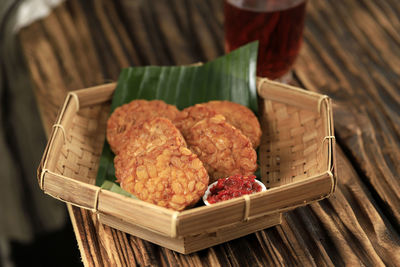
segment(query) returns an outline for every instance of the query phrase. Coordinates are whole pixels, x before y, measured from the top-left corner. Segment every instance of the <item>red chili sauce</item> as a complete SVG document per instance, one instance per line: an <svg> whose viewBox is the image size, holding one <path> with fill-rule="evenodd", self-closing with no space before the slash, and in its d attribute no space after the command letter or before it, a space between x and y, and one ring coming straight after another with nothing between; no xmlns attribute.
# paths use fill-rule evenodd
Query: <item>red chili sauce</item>
<svg viewBox="0 0 400 267"><path fill-rule="evenodd" d="M210 188L210 194L206 200L211 204L221 201L230 199L241 196L247 194L251 194L257 192L261 192L262 188L255 180L256 176L252 175L247 176L239 175L235 175L227 178L223 178L218 180L217 184Z"/></svg>

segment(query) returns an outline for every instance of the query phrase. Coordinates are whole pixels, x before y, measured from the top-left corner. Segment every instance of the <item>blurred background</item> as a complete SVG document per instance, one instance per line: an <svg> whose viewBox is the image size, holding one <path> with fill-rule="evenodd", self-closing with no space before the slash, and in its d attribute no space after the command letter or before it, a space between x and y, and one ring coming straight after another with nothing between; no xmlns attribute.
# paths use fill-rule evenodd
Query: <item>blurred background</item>
<svg viewBox="0 0 400 267"><path fill-rule="evenodd" d="M20 48L15 39L18 32L22 27L48 14L52 8L62 2L58 0L0 0L0 154L0 244L0 266L8 267L13 266L54 266L54 261L59 266L82 266L77 243L67 213L66 205L44 194L40 189L37 182L36 171L46 144L47 137L44 132L31 87L30 78L27 74L26 67Z"/></svg>

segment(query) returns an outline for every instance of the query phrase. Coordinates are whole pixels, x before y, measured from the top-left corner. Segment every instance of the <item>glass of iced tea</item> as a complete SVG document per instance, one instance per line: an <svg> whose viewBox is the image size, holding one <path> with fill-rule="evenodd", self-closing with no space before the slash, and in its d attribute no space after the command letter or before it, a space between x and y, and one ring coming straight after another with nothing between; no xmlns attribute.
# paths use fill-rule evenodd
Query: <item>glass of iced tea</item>
<svg viewBox="0 0 400 267"><path fill-rule="evenodd" d="M224 6L225 24L225 49L227 53L249 42L259 40L259 45L257 71L257 76L266 77L284 82L288 82L291 77L291 68L299 52L302 41L302 37L304 25L306 4L306 0L225 0Z"/></svg>

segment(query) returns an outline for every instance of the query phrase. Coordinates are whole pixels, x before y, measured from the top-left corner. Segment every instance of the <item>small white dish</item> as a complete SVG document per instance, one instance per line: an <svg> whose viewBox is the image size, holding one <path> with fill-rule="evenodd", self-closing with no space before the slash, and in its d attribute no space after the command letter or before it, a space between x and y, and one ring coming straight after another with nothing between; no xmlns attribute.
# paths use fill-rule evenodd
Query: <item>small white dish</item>
<svg viewBox="0 0 400 267"><path fill-rule="evenodd" d="M210 194L210 190L213 186L217 184L218 181L216 181L214 182L208 186L207 190L205 191L205 195L204 193L202 200L203 199L204 204L208 206L211 205L207 200L207 199ZM266 191L266 188L264 184L260 181L256 179L255 178L255 182L256 182L261 186L261 190L260 192ZM227 179L226 177L225 179Z"/></svg>

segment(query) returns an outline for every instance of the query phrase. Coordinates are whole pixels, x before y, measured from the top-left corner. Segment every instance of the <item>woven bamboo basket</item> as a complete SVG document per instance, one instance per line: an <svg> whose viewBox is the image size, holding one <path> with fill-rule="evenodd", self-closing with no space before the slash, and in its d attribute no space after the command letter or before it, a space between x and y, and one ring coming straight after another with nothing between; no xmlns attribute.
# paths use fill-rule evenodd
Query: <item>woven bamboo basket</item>
<svg viewBox="0 0 400 267"><path fill-rule="evenodd" d="M53 197L76 206L96 212L100 222L120 230L182 253L189 253L221 243L279 224L282 212L290 210L328 197L334 192L336 184L334 147L335 143L333 128L332 111L330 99L326 96L270 81L266 79L259 79L257 88L260 101L261 123L263 134L259 150L262 180L267 187L267 191L249 195L207 206L203 206L177 212L135 199L130 198L95 186L95 181L105 137L106 122L109 114L111 100L116 84L112 83L76 91L69 93L55 123L38 171L38 181L42 190Z"/></svg>

